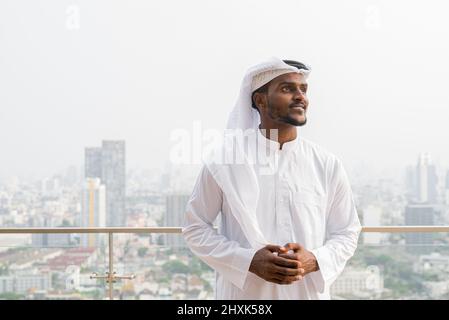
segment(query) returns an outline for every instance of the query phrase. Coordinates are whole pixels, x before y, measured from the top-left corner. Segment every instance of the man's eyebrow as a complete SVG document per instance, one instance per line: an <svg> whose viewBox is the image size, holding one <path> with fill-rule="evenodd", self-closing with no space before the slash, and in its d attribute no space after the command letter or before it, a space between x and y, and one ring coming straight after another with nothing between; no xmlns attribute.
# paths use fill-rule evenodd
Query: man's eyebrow
<svg viewBox="0 0 449 320"><path fill-rule="evenodd" d="M285 82L281 82L278 86L285 85L285 84L290 85L295 85L298 83L294 82L284 81ZM304 82L299 84L302 86L302 85L306 85L307 87L308 83Z"/></svg>

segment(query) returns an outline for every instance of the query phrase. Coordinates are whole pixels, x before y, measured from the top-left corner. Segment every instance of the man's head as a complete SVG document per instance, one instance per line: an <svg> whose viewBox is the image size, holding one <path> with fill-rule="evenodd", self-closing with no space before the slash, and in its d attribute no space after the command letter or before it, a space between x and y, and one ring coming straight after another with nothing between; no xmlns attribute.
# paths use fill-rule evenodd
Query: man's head
<svg viewBox="0 0 449 320"><path fill-rule="evenodd" d="M306 113L308 105L307 90L307 83L303 74L292 72L280 75L256 90L252 94L252 107L258 110L263 123L273 129L286 124L294 126L302 126L307 122ZM286 63L299 69L309 70L306 66L300 62L289 60L282 60Z"/></svg>

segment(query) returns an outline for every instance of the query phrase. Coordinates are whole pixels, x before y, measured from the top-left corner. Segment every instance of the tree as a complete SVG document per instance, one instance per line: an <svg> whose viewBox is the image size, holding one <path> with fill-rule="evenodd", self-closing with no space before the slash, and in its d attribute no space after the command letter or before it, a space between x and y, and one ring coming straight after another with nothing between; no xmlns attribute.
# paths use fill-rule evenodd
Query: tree
<svg viewBox="0 0 449 320"><path fill-rule="evenodd" d="M163 269L170 273L178 273L185 274L189 273L189 267L180 261L175 260L173 261L166 262L163 266Z"/></svg>
<svg viewBox="0 0 449 320"><path fill-rule="evenodd" d="M25 295L12 292L8 292L0 294L0 300L17 300L24 299L24 296Z"/></svg>
<svg viewBox="0 0 449 320"><path fill-rule="evenodd" d="M138 255L141 259L143 257L147 254L148 248L146 247L140 247L138 250Z"/></svg>

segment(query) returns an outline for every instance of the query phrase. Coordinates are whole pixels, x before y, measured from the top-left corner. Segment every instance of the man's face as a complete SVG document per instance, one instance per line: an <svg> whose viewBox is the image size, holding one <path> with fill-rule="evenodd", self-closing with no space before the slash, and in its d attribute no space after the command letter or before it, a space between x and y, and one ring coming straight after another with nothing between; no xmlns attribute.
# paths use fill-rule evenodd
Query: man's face
<svg viewBox="0 0 449 320"><path fill-rule="evenodd" d="M266 95L266 103L265 108L258 108L261 112L261 116L266 118L266 120L280 124L289 124L295 126L302 126L307 122L306 113L308 106L307 89L308 85L305 80L303 74L293 73L288 73L277 77L270 82Z"/></svg>

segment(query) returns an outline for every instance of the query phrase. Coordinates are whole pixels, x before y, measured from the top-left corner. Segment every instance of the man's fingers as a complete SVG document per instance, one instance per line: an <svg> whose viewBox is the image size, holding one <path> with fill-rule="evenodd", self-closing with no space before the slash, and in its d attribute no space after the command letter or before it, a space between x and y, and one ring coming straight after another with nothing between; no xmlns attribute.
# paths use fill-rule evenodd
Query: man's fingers
<svg viewBox="0 0 449 320"><path fill-rule="evenodd" d="M280 247L279 252L279 254L284 254L288 253L289 249L284 247Z"/></svg>
<svg viewBox="0 0 449 320"><path fill-rule="evenodd" d="M287 249L288 250L292 250L294 251L302 249L302 246L297 243L288 243L283 246L283 247Z"/></svg>
<svg viewBox="0 0 449 320"><path fill-rule="evenodd" d="M294 268L288 268L276 266L274 270L278 273L287 276L304 276L305 270L302 268L298 268L292 269Z"/></svg>
<svg viewBox="0 0 449 320"><path fill-rule="evenodd" d="M273 263L279 266L281 266L291 268L298 268L302 266L301 262L292 259L288 259L278 256L273 256L273 260L272 258Z"/></svg>
<svg viewBox="0 0 449 320"><path fill-rule="evenodd" d="M304 269L296 269L283 267L275 266L274 271L279 274L286 276L294 276L301 275L303 272L300 271Z"/></svg>
<svg viewBox="0 0 449 320"><path fill-rule="evenodd" d="M299 254L291 253L290 254L286 253L287 254L278 254L278 256L283 258L293 260L298 260L299 262L300 258Z"/></svg>

